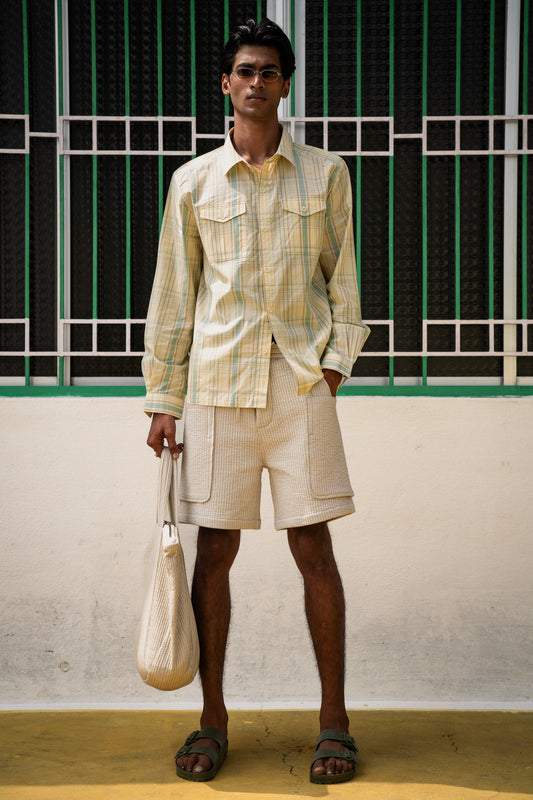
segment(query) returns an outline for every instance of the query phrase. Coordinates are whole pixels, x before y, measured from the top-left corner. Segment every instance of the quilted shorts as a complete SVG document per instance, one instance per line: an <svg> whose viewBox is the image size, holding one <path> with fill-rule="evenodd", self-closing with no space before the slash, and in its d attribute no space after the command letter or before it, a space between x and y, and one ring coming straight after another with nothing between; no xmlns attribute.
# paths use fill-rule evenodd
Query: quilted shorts
<svg viewBox="0 0 533 800"><path fill-rule="evenodd" d="M275 519L276 530L302 526L337 518L354 512L351 487L336 410L336 401L323 378L306 394L298 397L296 375L273 343L271 357L267 403L265 408L233 408L185 404L179 515L180 522L218 529L257 529L261 527L260 510L262 472L268 469Z"/></svg>

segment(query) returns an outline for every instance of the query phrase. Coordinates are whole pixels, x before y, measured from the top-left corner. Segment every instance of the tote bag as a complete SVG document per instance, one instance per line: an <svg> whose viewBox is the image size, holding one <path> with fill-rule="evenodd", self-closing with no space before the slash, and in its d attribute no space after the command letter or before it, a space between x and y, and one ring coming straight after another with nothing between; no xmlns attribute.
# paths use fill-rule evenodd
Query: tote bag
<svg viewBox="0 0 533 800"><path fill-rule="evenodd" d="M168 448L164 446L160 461L157 507L157 525L145 552L145 585L142 609L136 637L135 657L137 670L145 683L157 689L165 691L176 690L192 682L198 669L199 661L199 643L195 619L188 586L185 563L177 526L178 484L178 463L171 456Z"/></svg>

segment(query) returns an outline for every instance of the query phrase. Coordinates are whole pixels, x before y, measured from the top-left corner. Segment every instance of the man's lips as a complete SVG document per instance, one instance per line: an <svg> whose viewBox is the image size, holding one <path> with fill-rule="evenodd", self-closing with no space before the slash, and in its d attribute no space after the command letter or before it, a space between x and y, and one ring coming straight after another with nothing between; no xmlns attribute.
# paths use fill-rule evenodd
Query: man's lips
<svg viewBox="0 0 533 800"><path fill-rule="evenodd" d="M266 98L264 96L256 95L251 95L246 99L254 101L265 101Z"/></svg>

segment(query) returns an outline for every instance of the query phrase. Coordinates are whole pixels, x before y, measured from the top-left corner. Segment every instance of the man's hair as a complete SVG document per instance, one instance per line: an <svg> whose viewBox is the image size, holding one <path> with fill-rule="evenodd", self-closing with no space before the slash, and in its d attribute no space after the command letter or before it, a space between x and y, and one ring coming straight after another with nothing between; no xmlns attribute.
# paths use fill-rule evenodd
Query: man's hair
<svg viewBox="0 0 533 800"><path fill-rule="evenodd" d="M223 74L230 75L232 71L235 58L239 49L246 45L259 45L273 48L278 51L281 69L284 79L290 78L295 69L295 57L290 40L279 26L268 18L264 18L258 23L251 18L244 24L239 26L230 36L224 47L221 59L221 69Z"/></svg>

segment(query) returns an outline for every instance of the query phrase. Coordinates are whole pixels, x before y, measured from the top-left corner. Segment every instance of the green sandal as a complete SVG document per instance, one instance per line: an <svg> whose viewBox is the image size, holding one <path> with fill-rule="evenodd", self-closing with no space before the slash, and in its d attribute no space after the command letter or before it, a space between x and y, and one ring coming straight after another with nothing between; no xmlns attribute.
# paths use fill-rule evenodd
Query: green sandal
<svg viewBox="0 0 533 800"><path fill-rule="evenodd" d="M344 749L339 750L323 749L316 749L313 756L310 771L310 782L317 784L331 784L344 782L353 779L355 772L355 767L359 762L357 755L358 749L355 741L351 735L332 729L328 729L321 732L317 739L317 748L325 740L332 740L341 742L345 745ZM330 775L326 774L320 775L313 774L312 769L316 761L322 759L331 758L329 757L345 760L353 764L354 768L346 772Z"/></svg>
<svg viewBox="0 0 533 800"><path fill-rule="evenodd" d="M175 755L175 760L189 754L198 754L205 755L211 760L212 766L208 771L196 773L184 770L176 764L176 774L180 777L186 780L199 782L208 781L214 778L220 769L226 758L228 747L228 739L218 729L211 728L201 730L193 731L187 738L184 745ZM197 739L211 738L218 743L220 749L218 753L213 747L194 745Z"/></svg>

